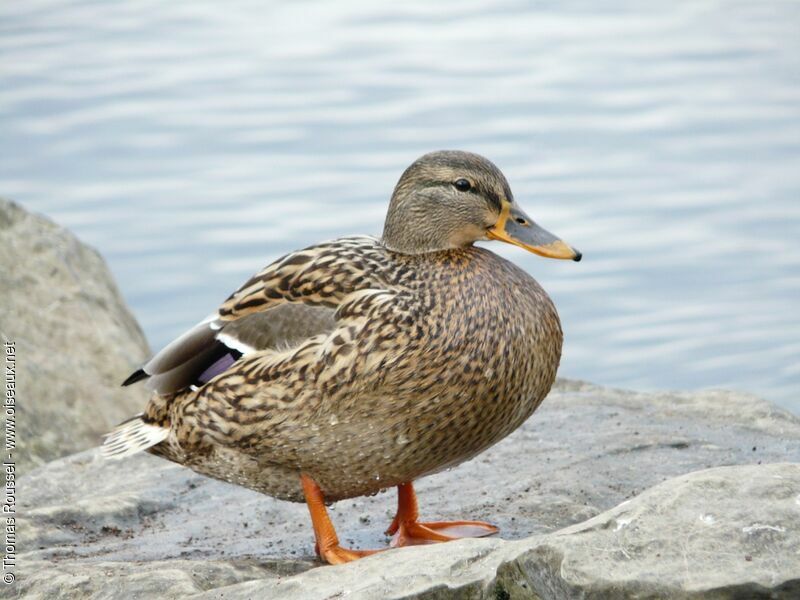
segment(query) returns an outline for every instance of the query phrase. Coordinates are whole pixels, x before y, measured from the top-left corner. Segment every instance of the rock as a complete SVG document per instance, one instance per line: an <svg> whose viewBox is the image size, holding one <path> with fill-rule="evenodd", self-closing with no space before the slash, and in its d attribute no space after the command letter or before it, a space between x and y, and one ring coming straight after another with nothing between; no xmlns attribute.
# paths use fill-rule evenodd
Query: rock
<svg viewBox="0 0 800 600"><path fill-rule="evenodd" d="M104 462L94 450L55 461L21 478L17 596L83 598L147 597L260 598L528 598L797 597L800 573L800 466L785 461L800 462L800 419L761 400L735 393L649 394L613 390L576 382L560 382L539 411L513 435L466 465L419 481L417 488L424 519L476 518L498 523L502 537L396 550L341 567L320 567L313 556L313 537L306 508L203 477L147 454L116 462ZM343 544L359 547L382 547L396 500L394 493L339 502L330 510Z"/></svg>
<svg viewBox="0 0 800 600"><path fill-rule="evenodd" d="M717 597L758 598L800 598L800 464L778 464L723 467L696 472L669 480L590 520L536 540L526 552L501 565L497 580L508 592L532 590L542 597L550 595L558 598L589 597L609 597L618 592L639 598Z"/></svg>
<svg viewBox="0 0 800 600"><path fill-rule="evenodd" d="M315 569L294 577L256 580L193 596L197 598L234 600L284 598L325 599L337 593L352 599L391 598L532 598L555 599L586 598L800 598L800 533L798 495L800 488L800 465L786 463L715 468L671 479L618 506L582 523L551 534L505 543L494 540L471 540L380 555L344 567Z"/></svg>
<svg viewBox="0 0 800 600"><path fill-rule="evenodd" d="M142 332L123 301L105 263L95 250L81 243L70 233L44 218L27 212L15 203L0 199L0 288L3 292L0 302L0 333L4 341L15 341L17 364L17 412L16 417L17 469L19 473L58 457L96 445L100 436L120 421L141 410L147 395L141 390L120 389L120 382L148 355L148 347Z"/></svg>

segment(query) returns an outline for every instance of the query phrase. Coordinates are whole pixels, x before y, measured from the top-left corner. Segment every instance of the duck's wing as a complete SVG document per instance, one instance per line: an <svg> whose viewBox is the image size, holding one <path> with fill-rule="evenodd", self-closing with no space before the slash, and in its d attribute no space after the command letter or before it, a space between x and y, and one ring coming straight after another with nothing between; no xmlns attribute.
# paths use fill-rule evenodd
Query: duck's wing
<svg viewBox="0 0 800 600"><path fill-rule="evenodd" d="M381 263L386 251L376 238L363 236L344 238L291 253L274 262L252 277L223 303L218 310L169 344L126 380L123 386L147 379L149 388L159 394L169 394L194 386L200 386L227 370L243 355L266 350L292 347L315 335L330 332L335 326L335 310L346 297L355 291L383 286Z"/></svg>
<svg viewBox="0 0 800 600"><path fill-rule="evenodd" d="M147 378L147 387L160 394L173 393L192 386L201 386L233 365L241 356L260 351L272 349L278 350L296 345L308 337L331 331L334 326L334 309L301 304L284 304L225 323L215 317L204 320L168 345L125 381L124 386Z"/></svg>

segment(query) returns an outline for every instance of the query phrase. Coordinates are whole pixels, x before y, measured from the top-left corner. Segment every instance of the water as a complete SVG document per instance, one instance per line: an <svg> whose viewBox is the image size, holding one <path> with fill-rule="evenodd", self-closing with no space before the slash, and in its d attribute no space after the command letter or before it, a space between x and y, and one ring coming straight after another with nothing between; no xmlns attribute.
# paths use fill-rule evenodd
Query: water
<svg viewBox="0 0 800 600"><path fill-rule="evenodd" d="M560 310L567 337L561 375L639 389L724 387L756 392L800 413L800 34L800 2L691 1L687 2L490 1L404 2L402 7L352 0L338 2L42 0L0 5L0 192L66 225L103 252L155 349L205 315L256 269L293 248L347 233L379 233L389 193L401 170L418 155L437 148L462 148L485 154L503 168L520 203L532 216L584 252L581 264L545 260L510 247L492 247L525 267L549 290Z"/></svg>

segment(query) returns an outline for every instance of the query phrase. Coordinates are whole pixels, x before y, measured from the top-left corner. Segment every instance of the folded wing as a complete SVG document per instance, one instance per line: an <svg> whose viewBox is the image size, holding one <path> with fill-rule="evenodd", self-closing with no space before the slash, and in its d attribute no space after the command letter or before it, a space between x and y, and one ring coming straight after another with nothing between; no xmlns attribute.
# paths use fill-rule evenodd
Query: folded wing
<svg viewBox="0 0 800 600"><path fill-rule="evenodd" d="M218 310L169 344L126 380L124 386L146 379L148 388L159 394L170 394L194 386L200 386L227 370L242 356L270 349L279 350L295 346L311 336L332 331L335 326L335 310L344 298L353 292L375 286L380 281L380 273L370 259L385 251L374 237L352 237L294 252L273 263L255 275L225 301Z"/></svg>

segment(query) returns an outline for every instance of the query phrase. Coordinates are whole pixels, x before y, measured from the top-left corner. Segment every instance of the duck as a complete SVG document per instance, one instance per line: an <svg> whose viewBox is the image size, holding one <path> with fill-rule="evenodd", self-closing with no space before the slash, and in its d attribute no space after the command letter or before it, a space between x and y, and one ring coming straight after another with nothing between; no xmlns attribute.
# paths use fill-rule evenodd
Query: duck
<svg viewBox="0 0 800 600"><path fill-rule="evenodd" d="M317 554L324 563L341 564L387 549L361 550L342 547L325 505L397 487L397 512L386 532L391 537L390 548L496 534L499 528L479 520L421 522L413 482L473 458L517 429L540 405L554 383L562 352L563 330L554 303L533 277L510 261L475 243L490 240L508 243L544 257L580 261L582 254L529 217L515 200L505 176L491 161L477 154L455 150L427 153L404 170L391 195L382 236L347 236L287 253L251 277L210 315L162 349L124 381L124 386L144 381L152 393L144 411L107 434L102 450L105 457L118 459L146 451L208 476L284 500L308 504Z"/></svg>

